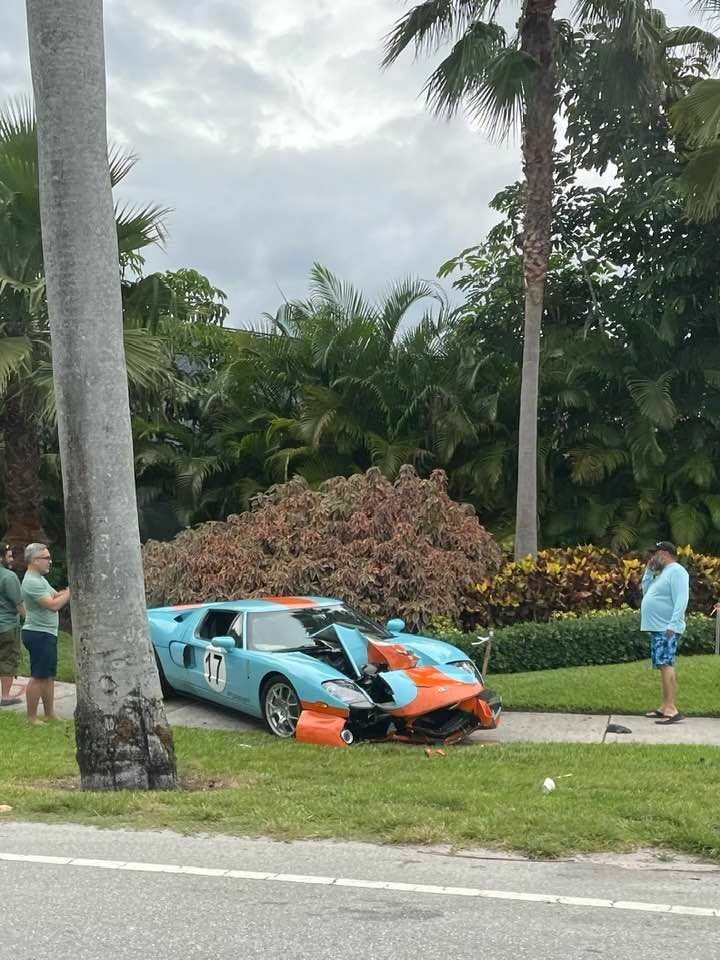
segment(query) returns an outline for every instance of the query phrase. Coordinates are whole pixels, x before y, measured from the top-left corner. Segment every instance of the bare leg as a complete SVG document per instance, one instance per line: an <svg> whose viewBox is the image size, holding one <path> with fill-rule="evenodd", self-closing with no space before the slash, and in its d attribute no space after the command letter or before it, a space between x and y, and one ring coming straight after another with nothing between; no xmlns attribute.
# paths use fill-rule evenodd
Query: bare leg
<svg viewBox="0 0 720 960"><path fill-rule="evenodd" d="M678 712L675 701L677 685L675 669L673 666L661 666L660 669L663 699L662 712L667 716L672 716Z"/></svg>
<svg viewBox="0 0 720 960"><path fill-rule="evenodd" d="M21 685L13 692L13 688L15 681L15 676L2 676L0 679L0 686L1 696L3 703L15 701L20 702L21 696L25 688Z"/></svg>
<svg viewBox="0 0 720 960"><path fill-rule="evenodd" d="M42 688L43 681L33 678L28 683L26 687L27 714L29 722L33 725L39 725L43 722L37 719L37 710Z"/></svg>
<svg viewBox="0 0 720 960"><path fill-rule="evenodd" d="M41 698L43 703L45 718L49 720L53 720L57 719L54 713L54 699L55 683L54 678L49 678L43 681L43 689L41 692Z"/></svg>

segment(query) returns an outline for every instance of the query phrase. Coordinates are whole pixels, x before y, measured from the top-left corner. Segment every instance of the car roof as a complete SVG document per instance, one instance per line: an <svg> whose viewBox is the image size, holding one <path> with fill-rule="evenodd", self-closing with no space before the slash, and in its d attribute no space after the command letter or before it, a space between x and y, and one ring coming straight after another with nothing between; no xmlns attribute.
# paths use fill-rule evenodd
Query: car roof
<svg viewBox="0 0 720 960"><path fill-rule="evenodd" d="M151 608L150 612L175 612L190 611L200 609L216 609L231 610L239 612L262 612L335 606L342 603L340 600L326 597L316 597L279 596L254 599L245 599L181 605L156 608Z"/></svg>

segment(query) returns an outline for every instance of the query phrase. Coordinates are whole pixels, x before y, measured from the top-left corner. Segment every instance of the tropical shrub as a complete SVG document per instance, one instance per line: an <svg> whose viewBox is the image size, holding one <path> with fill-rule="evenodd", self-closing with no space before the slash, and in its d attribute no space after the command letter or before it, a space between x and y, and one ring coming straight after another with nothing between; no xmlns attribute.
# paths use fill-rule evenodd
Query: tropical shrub
<svg viewBox="0 0 720 960"><path fill-rule="evenodd" d="M642 596L640 584L646 560L638 555L619 556L609 551L590 546L544 550L536 556L505 563L496 575L481 580L476 587L480 600L476 611L467 613L462 621L470 628L477 624L508 625L533 621L547 621L556 613L569 612L580 614L590 611L615 609L624 605L638 609ZM708 613L715 602L720 599L720 558L695 553L689 548L680 548L677 559L689 570L691 590L690 612Z"/></svg>
<svg viewBox="0 0 720 960"><path fill-rule="evenodd" d="M577 666L588 666L641 660L649 656L648 635L640 632L639 612L626 607L613 611L599 611L579 616L567 614L544 623L526 622L497 630L494 635L489 670L490 674L499 674ZM680 645L681 655L712 653L714 649L714 623L709 617L697 613L687 617L687 628ZM444 618L431 622L430 629L431 634L465 650L481 666L485 648L470 645L476 638L474 634L464 634Z"/></svg>
<svg viewBox="0 0 720 960"><path fill-rule="evenodd" d="M637 606L639 602L639 583L645 563L636 558L623 559L610 551L589 546L543 550L537 556L507 562L496 575L481 580L476 587L480 600L480 610L466 618L472 622L501 626L528 621L547 621L553 613L560 611L582 612L600 609L609 609L625 604Z"/></svg>
<svg viewBox="0 0 720 960"><path fill-rule="evenodd" d="M183 532L170 542L149 542L143 547L148 601L151 606L269 595L327 595L340 598L381 620L390 615L403 617L410 628L422 628L432 616L444 613L457 620L477 601L476 585L478 569L483 576L499 569L501 550L475 517L473 508L453 502L446 493L447 480L443 471L435 471L427 481L419 478L411 466L403 466L395 483L388 481L376 467L348 478L338 477L313 490L300 478L278 486L257 498L251 510L221 523L208 523Z"/></svg>

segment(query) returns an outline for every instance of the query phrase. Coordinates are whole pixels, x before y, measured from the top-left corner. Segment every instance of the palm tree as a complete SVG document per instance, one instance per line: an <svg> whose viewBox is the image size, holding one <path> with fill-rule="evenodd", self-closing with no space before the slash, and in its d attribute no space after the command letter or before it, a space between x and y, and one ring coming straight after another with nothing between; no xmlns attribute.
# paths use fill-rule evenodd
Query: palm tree
<svg viewBox="0 0 720 960"><path fill-rule="evenodd" d="M404 463L447 466L461 442L476 434L472 419L484 416L480 410L469 412L460 388L464 369L459 344L453 338L453 324L445 297L435 285L410 279L394 284L378 303L370 303L353 286L344 283L317 263L311 273L311 298L286 304L270 320L267 334L249 338L237 363L243 381L250 379L261 385L260 409L267 412L256 418L277 448L269 451L269 461L278 468L277 479L287 478L292 468L314 482L337 473L349 473L375 465L392 478Z"/></svg>
<svg viewBox="0 0 720 960"><path fill-rule="evenodd" d="M41 518L41 491L39 483L42 433L54 430L51 363L42 253L38 188L37 137L33 108L30 101L17 101L0 110L0 337L0 431L3 440L7 529L2 539L21 550L29 541L48 541ZM130 265L137 261L139 251L147 245L163 241L163 210L154 206L139 208L124 206L115 210L121 264L126 274L124 289L128 326L139 327L134 318L148 314L147 282L139 283L132 278ZM125 349L129 379L137 388L158 383L158 373L169 372L161 341L148 335L148 331L133 329L126 332ZM112 186L119 184L134 166L135 158L120 150L111 151L109 161Z"/></svg>
<svg viewBox="0 0 720 960"><path fill-rule="evenodd" d="M38 158L43 254L46 275L63 480L72 605L78 671L76 721L77 757L84 789L128 789L173 788L176 783L175 759L171 733L164 714L158 678L149 642L135 492L128 390L123 347L123 319L118 242L106 141L106 103L102 0L27 0L30 58L38 116Z"/></svg>
<svg viewBox="0 0 720 960"><path fill-rule="evenodd" d="M384 67L394 63L407 47L413 45L417 53L429 53L449 42L452 49L426 82L425 90L430 107L439 115L452 116L464 105L494 135L505 136L517 125L521 127L525 193L524 226L522 235L525 300L521 393L519 414L515 549L517 558L537 552L537 437L538 383L544 292L551 246L555 122L565 68L572 62L575 40L569 22L554 20L556 0L523 0L516 35L509 40L497 17L510 6L497 0L425 0L400 19L386 39ZM660 101L669 81L668 51L685 45L718 48L714 37L692 27L670 32L662 15L644 0L585 0L577 6L578 22L590 24L582 42L614 54L606 58L605 92L609 108L617 110L619 93L627 100L626 106L642 109L646 100ZM621 70L631 79L624 85Z"/></svg>
<svg viewBox="0 0 720 960"><path fill-rule="evenodd" d="M676 103L671 112L673 126L683 146L689 150L684 177L688 192L687 209L690 217L701 222L713 220L720 216L720 79L705 78L694 85L687 95ZM699 0L695 7L716 19L720 20L720 0Z"/></svg>

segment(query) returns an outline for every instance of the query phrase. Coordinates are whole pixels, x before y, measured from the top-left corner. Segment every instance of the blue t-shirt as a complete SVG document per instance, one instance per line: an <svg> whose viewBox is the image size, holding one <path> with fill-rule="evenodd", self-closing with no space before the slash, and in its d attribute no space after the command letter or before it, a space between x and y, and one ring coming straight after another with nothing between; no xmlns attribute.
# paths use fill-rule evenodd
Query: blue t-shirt
<svg viewBox="0 0 720 960"><path fill-rule="evenodd" d="M643 597L641 605L641 630L649 632L664 632L669 629L680 635L685 631L685 613L689 599L689 576L685 568L676 561L665 567L656 575L647 568L641 582Z"/></svg>

